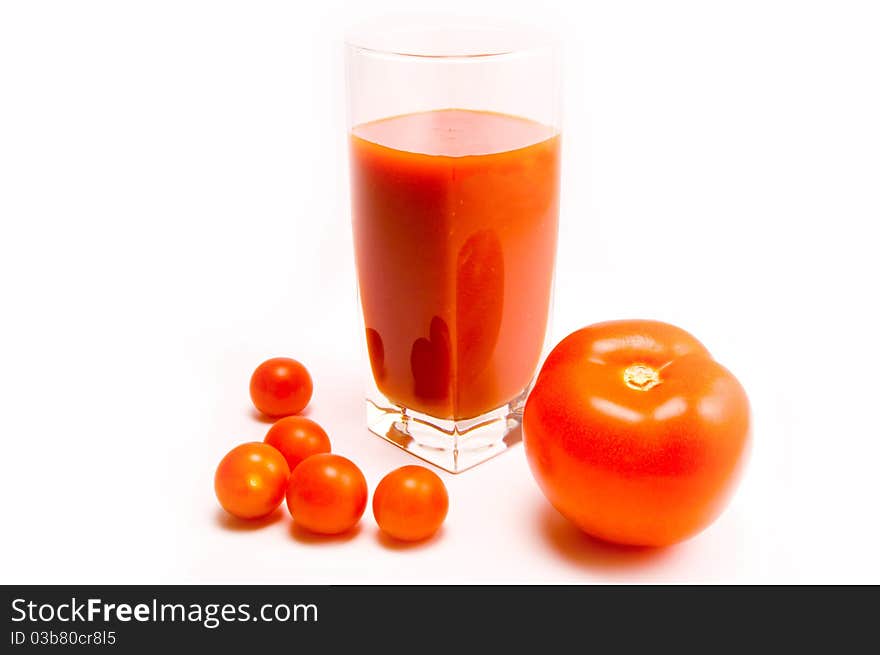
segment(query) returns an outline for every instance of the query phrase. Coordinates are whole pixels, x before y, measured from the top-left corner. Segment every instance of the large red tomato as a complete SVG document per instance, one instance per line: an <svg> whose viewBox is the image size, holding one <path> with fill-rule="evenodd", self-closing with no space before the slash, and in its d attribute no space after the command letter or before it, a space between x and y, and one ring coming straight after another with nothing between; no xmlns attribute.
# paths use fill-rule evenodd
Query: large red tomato
<svg viewBox="0 0 880 655"><path fill-rule="evenodd" d="M575 332L558 344L545 362L525 407L523 429L526 452L533 474L549 501L566 517L589 535L620 544L662 546L686 539L709 525L722 511L735 486L749 442L750 412L747 396L735 377L712 358L704 346L690 334L669 324L641 319L594 324Z"/></svg>

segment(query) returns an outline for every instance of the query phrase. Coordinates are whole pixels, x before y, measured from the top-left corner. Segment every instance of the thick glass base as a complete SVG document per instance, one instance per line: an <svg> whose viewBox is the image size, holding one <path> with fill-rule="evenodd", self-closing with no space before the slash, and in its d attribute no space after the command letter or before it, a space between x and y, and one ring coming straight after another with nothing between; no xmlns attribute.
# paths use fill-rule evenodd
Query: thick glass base
<svg viewBox="0 0 880 655"><path fill-rule="evenodd" d="M393 404L380 394L374 393L376 399L367 399L367 426L371 432L423 460L451 473L459 473L488 460L520 442L522 438L521 427L523 407L531 385L508 403L478 417L464 420L449 420L436 418Z"/></svg>

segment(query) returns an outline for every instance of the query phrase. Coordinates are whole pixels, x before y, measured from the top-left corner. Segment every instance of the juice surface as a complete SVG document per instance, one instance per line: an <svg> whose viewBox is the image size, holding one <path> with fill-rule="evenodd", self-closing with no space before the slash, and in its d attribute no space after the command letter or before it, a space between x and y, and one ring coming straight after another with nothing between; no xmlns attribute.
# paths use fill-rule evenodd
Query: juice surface
<svg viewBox="0 0 880 655"><path fill-rule="evenodd" d="M354 241L359 284L372 371L378 388L391 402L438 418L465 419L476 417L510 402L528 386L539 362L547 325L558 222L559 135L550 127L521 118L488 112L448 109L398 116L354 127L350 138Z"/></svg>

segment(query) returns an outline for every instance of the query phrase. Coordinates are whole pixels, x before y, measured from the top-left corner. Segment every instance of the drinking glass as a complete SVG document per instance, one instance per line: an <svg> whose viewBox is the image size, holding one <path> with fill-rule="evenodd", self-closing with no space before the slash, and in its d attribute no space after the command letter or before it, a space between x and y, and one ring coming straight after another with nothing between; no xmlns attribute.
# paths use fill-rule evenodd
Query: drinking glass
<svg viewBox="0 0 880 655"><path fill-rule="evenodd" d="M557 239L560 156L560 56L555 41L531 29L482 21L403 23L388 20L359 27L347 36L346 53L352 220L357 276L369 370L366 398L369 431L446 470L457 473L495 456L520 440L522 409L546 346Z"/></svg>

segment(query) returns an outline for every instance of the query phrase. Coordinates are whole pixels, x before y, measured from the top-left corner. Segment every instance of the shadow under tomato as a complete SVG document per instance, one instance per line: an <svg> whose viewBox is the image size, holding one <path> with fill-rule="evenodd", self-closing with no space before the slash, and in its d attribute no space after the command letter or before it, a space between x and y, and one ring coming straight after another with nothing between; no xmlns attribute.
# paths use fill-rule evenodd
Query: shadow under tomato
<svg viewBox="0 0 880 655"><path fill-rule="evenodd" d="M443 530L442 526L437 532L429 537L420 541L405 541L394 539L378 528L375 531L377 541L383 548L393 551L415 551L429 546L438 541L442 538Z"/></svg>
<svg viewBox="0 0 880 655"><path fill-rule="evenodd" d="M283 417L280 416L276 417L271 417L252 407L250 410L250 417L263 424L272 425ZM308 406L294 416L299 416L308 417L310 414L310 407Z"/></svg>
<svg viewBox="0 0 880 655"><path fill-rule="evenodd" d="M250 416L257 421L269 425L274 424L277 419L268 416L264 414L255 408L253 406L250 410Z"/></svg>
<svg viewBox="0 0 880 655"><path fill-rule="evenodd" d="M290 526L290 534L293 539L300 543L308 545L323 545L337 543L346 543L357 537L363 527L360 522L350 530L341 534L333 535L325 535L312 532L298 526L294 520Z"/></svg>
<svg viewBox="0 0 880 655"><path fill-rule="evenodd" d="M542 534L550 546L565 559L579 566L601 571L619 571L642 569L654 566L668 559L674 550L674 546L663 548L620 545L604 541L585 534L561 515L550 504L545 504L539 511L538 521Z"/></svg>
<svg viewBox="0 0 880 655"><path fill-rule="evenodd" d="M259 530L267 527L279 522L283 517L283 513L280 507L267 516L259 519L241 519L230 514L221 508L218 508L215 517L215 521L218 526L226 530L236 532L245 532Z"/></svg>

